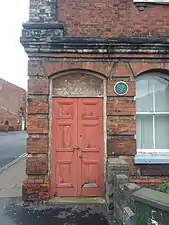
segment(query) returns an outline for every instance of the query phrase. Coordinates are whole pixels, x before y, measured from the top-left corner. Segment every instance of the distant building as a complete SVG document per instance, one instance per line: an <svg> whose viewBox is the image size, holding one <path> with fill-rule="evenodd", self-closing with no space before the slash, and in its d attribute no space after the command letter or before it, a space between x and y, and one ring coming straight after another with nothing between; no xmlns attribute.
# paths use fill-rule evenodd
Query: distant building
<svg viewBox="0 0 169 225"><path fill-rule="evenodd" d="M20 130L24 130L26 125L25 121L26 107L26 91L23 89L11 83L0 78L0 131L7 131Z"/></svg>

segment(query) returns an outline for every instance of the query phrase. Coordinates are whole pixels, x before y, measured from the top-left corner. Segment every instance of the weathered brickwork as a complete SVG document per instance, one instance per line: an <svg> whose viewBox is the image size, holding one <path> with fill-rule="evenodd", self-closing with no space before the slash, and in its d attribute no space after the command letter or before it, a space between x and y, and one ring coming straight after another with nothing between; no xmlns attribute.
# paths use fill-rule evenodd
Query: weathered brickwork
<svg viewBox="0 0 169 225"><path fill-rule="evenodd" d="M131 65L130 63L134 76L136 76L146 71L152 70L156 69L169 70L169 63L167 63L168 61L164 59L163 62L150 62L152 63L144 62L131 62Z"/></svg>
<svg viewBox="0 0 169 225"><path fill-rule="evenodd" d="M168 175L169 167L168 165L155 165L157 166L149 165L143 165L141 168L141 174L144 176L164 176Z"/></svg>
<svg viewBox="0 0 169 225"><path fill-rule="evenodd" d="M108 139L107 142L107 148L108 152L107 152L109 156L112 156L117 155L115 156L121 155L134 156L136 152L136 140L134 138L128 137L124 137L124 136L119 138L117 137L113 137L112 139Z"/></svg>
<svg viewBox="0 0 169 225"><path fill-rule="evenodd" d="M159 35L163 36L168 35L169 17L168 11L169 7L168 5L152 5L148 4L144 11L139 11L135 4L134 5L133 0L97 1L97 2L90 0L84 2L83 0L72 0L68 2L65 0L58 0L58 6L59 20L66 24L68 36L97 36L107 37L130 36L155 36Z"/></svg>
<svg viewBox="0 0 169 225"><path fill-rule="evenodd" d="M46 153L46 154L48 153L49 145L49 141L48 137L44 136L40 136L42 137L28 137L27 140L27 153L30 154L41 154Z"/></svg>
<svg viewBox="0 0 169 225"><path fill-rule="evenodd" d="M33 117L27 119L27 130L28 134L48 134L49 128L49 123L48 118L31 118Z"/></svg>
<svg viewBox="0 0 169 225"><path fill-rule="evenodd" d="M110 116L135 116L136 112L136 106L135 101L134 99L118 98L114 98L112 99L108 98L107 103L107 115Z"/></svg>
<svg viewBox="0 0 169 225"><path fill-rule="evenodd" d="M75 70L79 69L92 71L107 77L109 76L112 68L112 63L110 62L96 62L98 61L93 62L89 60L91 58L89 57L87 61L88 62L82 62L84 61L79 62L73 61L62 62L62 61L56 63L52 62L45 62L43 66L45 70L47 75L50 76L54 74L63 72L64 71L71 70Z"/></svg>
<svg viewBox="0 0 169 225"><path fill-rule="evenodd" d="M48 160L46 156L34 157L33 155L32 157L28 157L27 159L26 166L26 174L29 175L47 175L48 169Z"/></svg>
<svg viewBox="0 0 169 225"><path fill-rule="evenodd" d="M119 158L124 160L129 164L129 168L130 176L136 176L140 177L141 176L140 172L140 168L134 164L134 157L131 155L120 155Z"/></svg>
<svg viewBox="0 0 169 225"><path fill-rule="evenodd" d="M24 181L23 186L23 200L26 201L41 201L45 200L49 198L49 192L50 182L48 177L47 177L44 176L39 179L38 177L34 177L33 179L29 178Z"/></svg>
<svg viewBox="0 0 169 225"><path fill-rule="evenodd" d="M38 96L34 95L28 95L27 110L28 114L48 114L49 112L48 96L47 95L43 96L42 95Z"/></svg>
<svg viewBox="0 0 169 225"><path fill-rule="evenodd" d="M37 78L30 78L28 81L28 94L33 94L40 95L44 94L48 95L49 93L49 80L46 78L39 78L35 77Z"/></svg>
<svg viewBox="0 0 169 225"><path fill-rule="evenodd" d="M148 178L142 177L139 179L131 179L130 181L134 183L139 185L141 187L147 188L156 189L159 184L161 183L168 182L169 180L166 176L166 178L164 177L160 177L164 179L157 178L156 180L154 177L150 177L150 175Z"/></svg>
<svg viewBox="0 0 169 225"><path fill-rule="evenodd" d="M133 138L136 132L135 121L135 111L136 109L134 97L135 95L135 82L130 80L134 76L138 75L137 73L141 69L136 70L135 67L131 67L131 70L136 72L132 75L128 72L128 75L129 80L125 81L129 84L129 89L128 96L118 97L112 88L116 81L108 80L107 91L108 98L107 101L107 133L108 137L107 142L107 149L109 157L119 156L128 162L130 166L129 167L130 175L134 177L142 176L146 175L151 175L152 173L150 169L144 168L147 169L147 173L139 167L134 164L134 156L136 152L136 140ZM43 115L49 113L48 97L49 91L49 81L45 78L42 77L38 79L36 77L30 79L29 84L29 89L30 97L28 97L28 113L30 113L31 117L28 117L28 133L33 134L45 134L45 135L49 133L49 128L48 119L32 117L34 113L35 116L41 113ZM48 153L48 144L49 140L48 137L42 138L32 138L28 139L28 154L39 154ZM46 173L47 169L47 164L46 158L42 158L38 159L33 157L28 160L27 165L27 174L36 175L40 173L41 175ZM109 70L109 76L115 77L119 77L120 71L120 67L122 71L122 76L120 80L125 80L124 68L127 68L127 73L128 69L128 63L120 63L120 65L116 64L115 68L113 68L113 63L111 63L112 67ZM45 62L44 67L50 75L50 69L46 67L47 64L51 64L53 68L57 68L55 72L62 72L64 66L70 65L69 63L65 62L51 62L49 63ZM72 62L70 67L69 68L86 70L88 69L87 64ZM156 63L157 68L165 69L169 64L166 63ZM40 188L40 184L36 185L24 183L26 186L24 191L28 190L27 185L34 190L35 187ZM141 64L145 68L151 68L153 67L151 63ZM100 63L100 68L98 65L98 73L100 73L100 70L104 70L101 66L104 64ZM43 165L42 169L39 169L38 165ZM111 74L112 70L116 71ZM148 183L143 186L148 186ZM153 175L157 174L155 171ZM134 65L132 62L129 64ZM110 66L110 63L106 64ZM62 67L58 66L62 64ZM83 65L83 68L79 67ZM96 68L94 71L97 72ZM52 73L54 71L52 68ZM166 171L165 175L168 173ZM118 69L117 71L116 66Z"/></svg>
<svg viewBox="0 0 169 225"><path fill-rule="evenodd" d="M52 164L51 159L51 134L50 126L52 109L50 104L51 100L51 94L56 97L60 96L65 97L74 96L72 97L96 96L93 93L98 93L98 96L105 96L106 101L104 112L105 112L107 135L107 150L108 158L117 158L128 163L130 176L136 183L150 176L154 178L157 176L163 176L164 180L169 174L167 165L165 168L156 166L150 167L134 165L134 157L136 153L136 141L135 137L136 131L136 104L135 100L136 90L136 77L144 72L157 69L163 71L169 70L169 65L168 61L169 53L169 46L167 37L165 38L168 34L169 16L168 12L169 6L145 4L146 8L142 11L134 4L132 0L108 1L100 1L94 2L90 0L84 2L75 0L68 1L62 0L55 1L35 0L30 0L30 17L29 22L25 24L22 34L21 41L29 58L28 65L28 93L27 108L28 112L27 125L27 129L29 136L27 140L27 150L28 154L26 170L29 179L24 181L23 188L23 196L25 201L45 200L52 196L51 183L51 175L50 173ZM126 82L129 88L128 92L123 96L119 96L115 93L114 88L115 83L120 80ZM85 86L93 84L93 92ZM52 88L50 86L50 78L54 79ZM100 77L92 79L92 75ZM60 77L54 78L55 75L60 75ZM69 85L63 83L68 81ZM104 80L104 85L100 78Z"/></svg>
<svg viewBox="0 0 169 225"><path fill-rule="evenodd" d="M119 118L115 117L109 117L111 116L107 117L107 131L108 135L134 135L136 132L135 123L135 119L132 117L117 117Z"/></svg>
<svg viewBox="0 0 169 225"><path fill-rule="evenodd" d="M112 73L113 78L119 78L117 77L121 78L124 77L124 78L128 77L132 77L133 75L132 71L131 70L130 65L129 63L119 62L118 63L116 62L113 64Z"/></svg>

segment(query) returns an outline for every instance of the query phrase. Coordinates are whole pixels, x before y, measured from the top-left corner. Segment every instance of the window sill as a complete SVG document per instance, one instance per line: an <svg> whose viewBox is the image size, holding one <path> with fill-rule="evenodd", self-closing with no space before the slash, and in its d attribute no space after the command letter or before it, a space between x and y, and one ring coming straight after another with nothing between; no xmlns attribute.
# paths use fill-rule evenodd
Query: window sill
<svg viewBox="0 0 169 225"><path fill-rule="evenodd" d="M137 164L169 164L169 155L150 155L146 154L148 155L136 155L134 159L134 163Z"/></svg>
<svg viewBox="0 0 169 225"><path fill-rule="evenodd" d="M147 3L160 4L169 4L169 0L133 0L134 3Z"/></svg>

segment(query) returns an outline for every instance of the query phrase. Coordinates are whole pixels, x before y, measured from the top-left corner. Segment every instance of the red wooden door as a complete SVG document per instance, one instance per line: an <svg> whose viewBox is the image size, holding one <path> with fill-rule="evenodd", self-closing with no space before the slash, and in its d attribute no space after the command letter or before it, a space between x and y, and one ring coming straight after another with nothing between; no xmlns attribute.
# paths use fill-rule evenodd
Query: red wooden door
<svg viewBox="0 0 169 225"><path fill-rule="evenodd" d="M77 155L77 151L75 151L74 147L77 146L77 101L72 98L54 98L52 102L53 109L52 126L52 193L58 196L77 196L77 159L78 161Z"/></svg>
<svg viewBox="0 0 169 225"><path fill-rule="evenodd" d="M103 138L103 107L101 98L54 98L53 101L52 135L52 192L58 196L103 196L104 192L104 171L103 167L104 163Z"/></svg>
<svg viewBox="0 0 169 225"><path fill-rule="evenodd" d="M101 98L79 98L78 101L78 146L80 146L78 156L80 160L78 162L78 167L80 174L78 181L78 194L82 196L103 196L104 192L104 167L103 169L104 161L103 138L103 107Z"/></svg>

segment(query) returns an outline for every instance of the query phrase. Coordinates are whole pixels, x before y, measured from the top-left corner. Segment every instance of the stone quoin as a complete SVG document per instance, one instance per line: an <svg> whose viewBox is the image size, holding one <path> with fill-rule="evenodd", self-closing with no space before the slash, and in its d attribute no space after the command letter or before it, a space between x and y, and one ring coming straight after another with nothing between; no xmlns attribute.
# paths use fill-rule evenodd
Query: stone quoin
<svg viewBox="0 0 169 225"><path fill-rule="evenodd" d="M26 172L28 177L23 184L23 200L28 201L37 201L46 200L55 196L105 196L105 183L107 182L106 169L107 160L113 158L119 158L129 163L130 179L134 182L147 187L155 187L159 182L168 180L169 163L168 159L169 145L167 136L169 131L166 125L168 121L169 110L166 101L168 92L169 58L169 40L168 36L169 26L169 4L136 3L132 0L96 1L89 0L85 1L73 0L68 1L52 0L30 0L30 8L29 21L23 24L22 34L20 40L28 56L28 94L27 103L28 107L27 124L28 137L27 142L27 151ZM119 81L125 85L126 90L117 89L125 93L119 94L114 87Z"/></svg>

